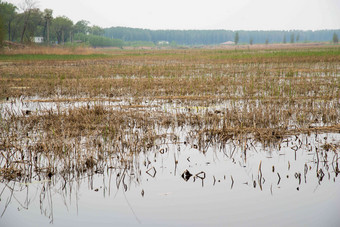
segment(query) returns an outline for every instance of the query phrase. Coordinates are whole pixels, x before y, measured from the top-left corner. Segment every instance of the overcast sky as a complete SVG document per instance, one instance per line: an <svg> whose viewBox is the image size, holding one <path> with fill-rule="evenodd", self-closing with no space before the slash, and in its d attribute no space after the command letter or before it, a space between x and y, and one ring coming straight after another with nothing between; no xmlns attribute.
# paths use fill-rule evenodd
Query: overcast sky
<svg viewBox="0 0 340 227"><path fill-rule="evenodd" d="M298 29L307 30L330 29L340 29L340 0L209 0L205 1L199 0L38 0L36 5L42 10L46 8L53 9L53 17L65 15L75 22L83 19L90 21L92 25L97 25L102 27L121 26L138 28L159 29L216 29L239 30L285 30ZM3 0L18 5L24 0Z"/></svg>

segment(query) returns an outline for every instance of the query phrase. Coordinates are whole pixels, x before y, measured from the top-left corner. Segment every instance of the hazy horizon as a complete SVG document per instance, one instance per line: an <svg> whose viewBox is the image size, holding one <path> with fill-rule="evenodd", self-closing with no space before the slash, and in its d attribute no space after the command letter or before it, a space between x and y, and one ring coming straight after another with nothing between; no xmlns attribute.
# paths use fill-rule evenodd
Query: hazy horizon
<svg viewBox="0 0 340 227"><path fill-rule="evenodd" d="M172 29L181 30L278 30L311 30L340 29L340 1L336 0L289 0L283 1L261 0L254 1L248 0L240 0L236 1L228 0L224 1L220 0L212 0L208 2L204 1L183 0L163 1L150 0L140 1L135 0L113 1L102 0L92 1L87 0L79 1L71 1L61 0L57 1L49 0L41 0L37 1L37 7L43 10L47 8L53 9L53 17L65 16L71 19L75 23L80 20L87 20L93 25L97 25L105 28L112 27L127 27L157 30L159 29L164 30ZM4 0L18 6L24 1L22 0Z"/></svg>

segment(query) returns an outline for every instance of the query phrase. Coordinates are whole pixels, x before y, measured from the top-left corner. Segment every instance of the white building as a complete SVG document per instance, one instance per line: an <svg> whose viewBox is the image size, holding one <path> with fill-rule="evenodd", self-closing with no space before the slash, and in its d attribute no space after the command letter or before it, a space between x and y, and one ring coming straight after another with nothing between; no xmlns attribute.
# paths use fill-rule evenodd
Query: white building
<svg viewBox="0 0 340 227"><path fill-rule="evenodd" d="M221 43L221 45L235 45L235 42L231 41L226 41L228 42Z"/></svg>
<svg viewBox="0 0 340 227"><path fill-rule="evenodd" d="M159 40L158 45L169 45L169 42L167 41L160 41Z"/></svg>
<svg viewBox="0 0 340 227"><path fill-rule="evenodd" d="M36 43L43 43L44 42L44 38L42 37L33 37L33 42Z"/></svg>

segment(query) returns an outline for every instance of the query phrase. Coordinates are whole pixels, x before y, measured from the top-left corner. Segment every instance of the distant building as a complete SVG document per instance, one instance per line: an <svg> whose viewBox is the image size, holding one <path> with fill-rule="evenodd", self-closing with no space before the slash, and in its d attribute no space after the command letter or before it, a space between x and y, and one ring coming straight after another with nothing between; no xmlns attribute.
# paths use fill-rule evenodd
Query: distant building
<svg viewBox="0 0 340 227"><path fill-rule="evenodd" d="M44 38L42 37L33 37L33 42L36 43L43 43L44 42Z"/></svg>
<svg viewBox="0 0 340 227"><path fill-rule="evenodd" d="M221 43L221 45L235 45L235 42L231 41L226 41L228 42Z"/></svg>
<svg viewBox="0 0 340 227"><path fill-rule="evenodd" d="M167 41L158 41L158 45L169 45L169 42Z"/></svg>

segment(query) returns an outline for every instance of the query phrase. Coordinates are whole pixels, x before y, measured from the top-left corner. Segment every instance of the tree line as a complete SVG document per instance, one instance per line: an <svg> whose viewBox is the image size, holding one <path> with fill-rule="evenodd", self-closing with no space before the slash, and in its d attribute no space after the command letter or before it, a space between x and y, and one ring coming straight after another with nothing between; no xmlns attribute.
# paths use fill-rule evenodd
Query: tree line
<svg viewBox="0 0 340 227"><path fill-rule="evenodd" d="M230 41L241 44L290 43L317 42L326 42L335 41L334 36L338 37L340 30L323 30L311 31L295 30L285 31L281 30L275 31L246 31L242 30L238 31L224 30L155 30L121 27L104 28L104 35L107 37L121 39L125 41L140 41L156 43L162 41L175 42L180 45L210 45L219 44Z"/></svg>
<svg viewBox="0 0 340 227"><path fill-rule="evenodd" d="M90 22L85 20L81 20L75 23L66 16L61 16L53 17L53 9L47 9L43 11L36 7L35 0L24 0L24 4L18 7L10 3L4 2L0 0L0 46L3 40L8 40L13 42L28 43L33 42L33 37L43 37L45 45L55 44L76 43L85 43L92 46L97 47L113 46L120 47L124 45L156 45L162 43L169 43L169 45L212 45L219 44L230 41L236 44L253 44L317 42L331 42L338 43L338 34L340 34L340 30L325 30L311 31L295 30L285 31L281 30L273 31L246 31L242 30L238 31L224 30L155 30L134 28L120 27L103 28L94 25L90 26Z"/></svg>
<svg viewBox="0 0 340 227"><path fill-rule="evenodd" d="M4 2L0 0L0 41L5 40L23 43L32 43L34 37L43 37L44 43L48 45L53 44L61 44L77 42L84 42L94 46L122 46L124 41L111 39L104 36L104 29L98 26L90 26L90 22L85 20L81 20L75 23L72 20L65 16L61 16L53 17L53 9L46 9L43 11L36 7L36 3L32 0L25 0L22 5L18 7L10 3Z"/></svg>

